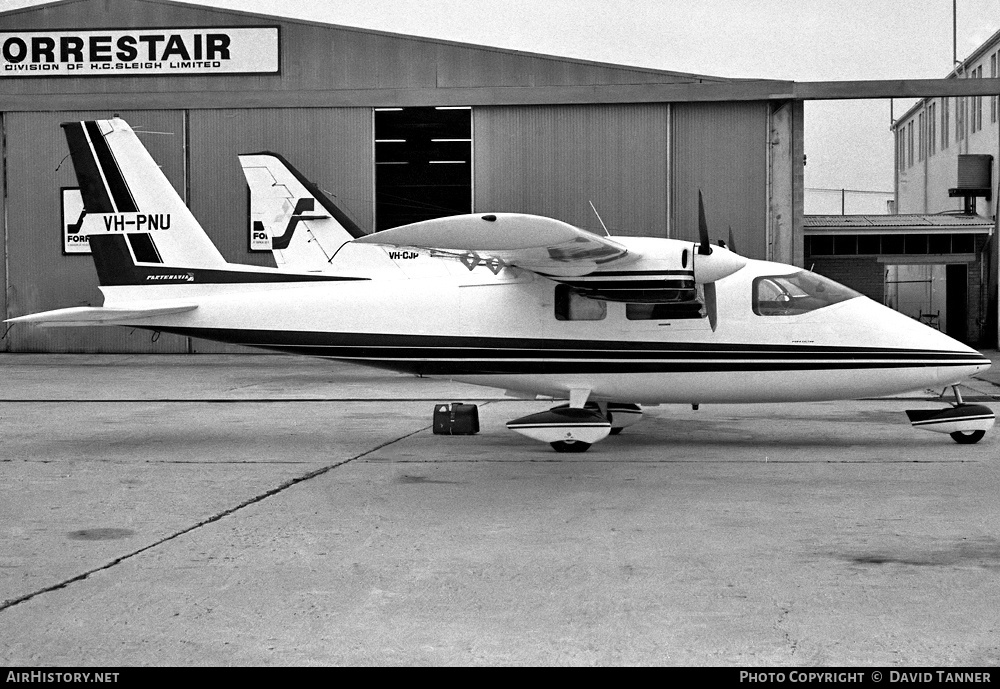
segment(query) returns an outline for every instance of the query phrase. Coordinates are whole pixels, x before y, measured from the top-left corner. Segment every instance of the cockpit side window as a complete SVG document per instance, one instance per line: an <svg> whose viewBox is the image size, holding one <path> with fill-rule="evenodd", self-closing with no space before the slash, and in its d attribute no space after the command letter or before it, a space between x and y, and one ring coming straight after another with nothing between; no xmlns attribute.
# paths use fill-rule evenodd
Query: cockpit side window
<svg viewBox="0 0 1000 689"><path fill-rule="evenodd" d="M754 313L761 316L787 316L803 314L857 297L861 294L820 275L807 271L802 271L788 275L764 276L756 278L753 282L753 296L752 305Z"/></svg>
<svg viewBox="0 0 1000 689"><path fill-rule="evenodd" d="M607 306L605 302L587 298L578 294L568 285L560 284L555 287L555 318L560 321L575 320L603 320L607 313Z"/></svg>

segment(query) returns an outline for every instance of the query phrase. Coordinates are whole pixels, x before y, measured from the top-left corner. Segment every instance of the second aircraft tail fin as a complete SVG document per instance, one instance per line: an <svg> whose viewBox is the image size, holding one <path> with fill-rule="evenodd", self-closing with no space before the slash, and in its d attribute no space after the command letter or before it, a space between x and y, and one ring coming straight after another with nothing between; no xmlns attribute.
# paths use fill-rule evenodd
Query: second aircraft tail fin
<svg viewBox="0 0 1000 689"><path fill-rule="evenodd" d="M344 244L366 234L325 194L282 157L269 151L238 156L251 193L251 217L253 225L253 244L255 248L271 249L279 268L299 270L321 270Z"/></svg>

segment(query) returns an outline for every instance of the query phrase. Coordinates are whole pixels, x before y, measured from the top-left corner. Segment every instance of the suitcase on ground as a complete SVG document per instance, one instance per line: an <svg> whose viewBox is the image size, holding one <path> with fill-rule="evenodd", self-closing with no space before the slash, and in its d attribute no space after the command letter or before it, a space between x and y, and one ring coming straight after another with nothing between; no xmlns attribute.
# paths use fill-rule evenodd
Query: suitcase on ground
<svg viewBox="0 0 1000 689"><path fill-rule="evenodd" d="M478 405L455 402L448 404L444 403L435 405L433 421L433 433L451 435L471 435L479 432Z"/></svg>

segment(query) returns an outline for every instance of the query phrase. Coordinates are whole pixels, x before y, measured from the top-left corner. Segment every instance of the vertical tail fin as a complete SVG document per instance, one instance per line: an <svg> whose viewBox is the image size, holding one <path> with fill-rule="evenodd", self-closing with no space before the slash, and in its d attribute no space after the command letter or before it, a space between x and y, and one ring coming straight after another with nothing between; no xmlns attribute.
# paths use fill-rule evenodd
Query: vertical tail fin
<svg viewBox="0 0 1000 689"><path fill-rule="evenodd" d="M63 123L64 129L84 203L83 231L90 236L90 244L101 285L139 282L142 265L185 268L224 268L227 263L128 124L123 119L116 119Z"/></svg>
<svg viewBox="0 0 1000 689"><path fill-rule="evenodd" d="M345 243L366 234L329 198L281 156L267 152L238 156L251 193L251 219L253 223L255 248L271 249L279 268L299 270L322 270Z"/></svg>

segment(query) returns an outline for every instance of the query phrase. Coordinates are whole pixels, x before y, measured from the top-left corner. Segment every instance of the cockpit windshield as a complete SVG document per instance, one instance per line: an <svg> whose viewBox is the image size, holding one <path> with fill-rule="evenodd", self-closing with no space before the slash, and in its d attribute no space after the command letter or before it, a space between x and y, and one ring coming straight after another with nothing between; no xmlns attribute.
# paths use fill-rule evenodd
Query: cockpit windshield
<svg viewBox="0 0 1000 689"><path fill-rule="evenodd" d="M807 313L828 306L861 296L861 294L820 275L807 271L802 271L788 275L764 276L756 278L753 282L753 309L756 314L762 316L787 316Z"/></svg>

